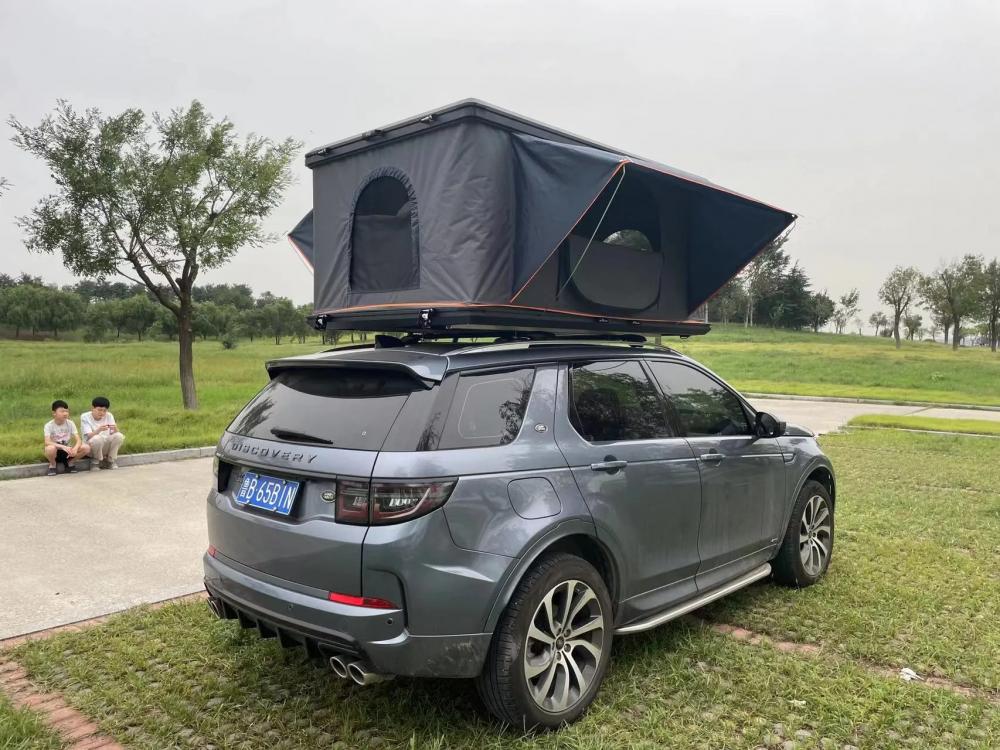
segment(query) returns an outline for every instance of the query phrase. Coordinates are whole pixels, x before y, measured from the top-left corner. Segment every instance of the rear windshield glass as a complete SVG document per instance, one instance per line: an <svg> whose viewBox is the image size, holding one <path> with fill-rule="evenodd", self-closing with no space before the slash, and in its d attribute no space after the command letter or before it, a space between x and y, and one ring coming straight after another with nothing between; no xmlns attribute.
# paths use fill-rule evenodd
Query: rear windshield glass
<svg viewBox="0 0 1000 750"><path fill-rule="evenodd" d="M245 436L303 444L314 444L346 449L379 450L389 430L411 393L427 391L422 384L404 373L392 370L343 368L305 368L281 372L242 410L229 427L229 431Z"/></svg>

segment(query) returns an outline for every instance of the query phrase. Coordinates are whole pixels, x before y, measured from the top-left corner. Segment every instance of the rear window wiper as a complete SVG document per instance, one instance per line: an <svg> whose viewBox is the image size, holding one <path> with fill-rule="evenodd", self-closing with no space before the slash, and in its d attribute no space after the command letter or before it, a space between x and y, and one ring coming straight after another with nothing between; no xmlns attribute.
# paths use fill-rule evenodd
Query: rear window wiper
<svg viewBox="0 0 1000 750"><path fill-rule="evenodd" d="M308 442L317 444L332 445L333 441L323 438L280 427L274 427L270 429L271 434L281 439Z"/></svg>

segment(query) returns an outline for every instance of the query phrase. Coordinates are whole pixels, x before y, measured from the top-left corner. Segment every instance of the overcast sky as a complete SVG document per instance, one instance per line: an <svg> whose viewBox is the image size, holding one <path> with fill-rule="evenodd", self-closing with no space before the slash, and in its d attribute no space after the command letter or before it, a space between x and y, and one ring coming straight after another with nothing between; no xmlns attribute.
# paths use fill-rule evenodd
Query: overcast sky
<svg viewBox="0 0 1000 750"><path fill-rule="evenodd" d="M216 116L228 115L240 132L301 139L310 148L463 98L476 97L582 135L692 172L801 215L788 247L820 288L838 296L852 286L861 288L864 316L877 308L877 287L889 268L902 262L930 270L942 260L968 252L1000 256L1000 2L899 2L688 2L607 0L603 2L276 2L261 0L169 2L5 1L0 4L0 113L35 125L60 99L114 113L131 106L161 113L197 98ZM52 188L45 168L9 143L10 128L0 124L0 173L14 184L0 202L0 272L32 272L63 284L72 280L58 258L28 254L14 220ZM284 239L266 248L245 250L231 264L201 280L242 282L305 302L311 300L311 277ZM311 206L310 172L296 159L297 183L267 225L283 235Z"/></svg>

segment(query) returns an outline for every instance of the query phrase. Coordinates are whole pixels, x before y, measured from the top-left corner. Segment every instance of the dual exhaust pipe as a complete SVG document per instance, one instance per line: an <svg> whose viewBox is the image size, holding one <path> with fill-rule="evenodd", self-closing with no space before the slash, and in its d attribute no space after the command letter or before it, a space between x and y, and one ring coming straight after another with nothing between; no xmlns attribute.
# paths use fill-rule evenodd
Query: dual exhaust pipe
<svg viewBox="0 0 1000 750"><path fill-rule="evenodd" d="M343 679L351 678L357 685L365 686L393 679L394 675L374 672L370 664L363 660L349 660L340 654L330 657L329 662L334 674Z"/></svg>

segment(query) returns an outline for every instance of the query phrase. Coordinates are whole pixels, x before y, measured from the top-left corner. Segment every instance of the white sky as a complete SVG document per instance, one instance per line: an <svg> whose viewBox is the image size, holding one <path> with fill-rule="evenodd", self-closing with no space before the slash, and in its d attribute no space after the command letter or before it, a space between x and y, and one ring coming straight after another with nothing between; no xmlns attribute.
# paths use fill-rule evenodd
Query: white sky
<svg viewBox="0 0 1000 750"><path fill-rule="evenodd" d="M864 317L878 306L876 288L892 265L905 262L931 271L941 260L969 252L1000 256L1000 3L994 1L822 2L555 2L273 2L269 0L137 2L3 1L0 5L0 113L35 125L59 98L111 112L134 106L161 113L199 98L214 115L228 115L239 131L302 139L307 149L469 96L703 176L801 215L788 249L819 287L837 296L854 285L861 288ZM7 125L0 125L0 173L15 185L0 201L0 272L26 271L62 284L72 280L57 257L29 255L13 222L52 188L44 167L12 146ZM283 239L270 247L244 251L227 267L200 280L242 282L305 302L311 300L311 277ZM310 173L297 158L298 182L267 226L284 234L311 206Z"/></svg>

